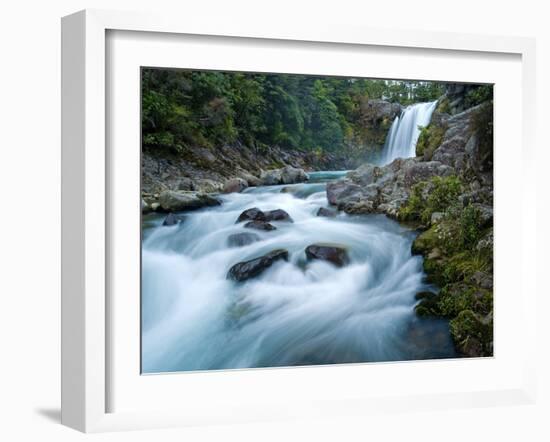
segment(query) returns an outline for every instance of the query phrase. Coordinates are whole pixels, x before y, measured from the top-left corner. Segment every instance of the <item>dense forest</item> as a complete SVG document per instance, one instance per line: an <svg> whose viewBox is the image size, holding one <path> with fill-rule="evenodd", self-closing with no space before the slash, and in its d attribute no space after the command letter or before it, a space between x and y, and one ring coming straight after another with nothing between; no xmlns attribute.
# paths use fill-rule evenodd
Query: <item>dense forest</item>
<svg viewBox="0 0 550 442"><path fill-rule="evenodd" d="M437 99L444 93L444 83L433 82L385 80L276 74L238 73L155 69L142 69L142 116L143 146L145 150L164 149L176 153L188 146L214 147L238 142L259 149L266 146L278 146L284 149L318 150L332 152L347 146L364 147L372 137L365 121L368 116L368 100L379 99L404 105ZM386 127L392 121L385 121Z"/></svg>

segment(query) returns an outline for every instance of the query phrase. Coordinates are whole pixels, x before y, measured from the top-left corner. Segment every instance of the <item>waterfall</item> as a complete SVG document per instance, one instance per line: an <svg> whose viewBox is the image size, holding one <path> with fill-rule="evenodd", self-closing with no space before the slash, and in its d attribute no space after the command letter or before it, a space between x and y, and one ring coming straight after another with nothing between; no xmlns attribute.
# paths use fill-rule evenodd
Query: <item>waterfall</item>
<svg viewBox="0 0 550 442"><path fill-rule="evenodd" d="M436 107L437 101L431 102L419 103L408 106L399 117L398 115L393 122L387 137L381 157L380 164L383 165L391 163L395 158L408 158L416 156L415 151L417 141L420 134L420 127L424 127L429 124L432 114Z"/></svg>

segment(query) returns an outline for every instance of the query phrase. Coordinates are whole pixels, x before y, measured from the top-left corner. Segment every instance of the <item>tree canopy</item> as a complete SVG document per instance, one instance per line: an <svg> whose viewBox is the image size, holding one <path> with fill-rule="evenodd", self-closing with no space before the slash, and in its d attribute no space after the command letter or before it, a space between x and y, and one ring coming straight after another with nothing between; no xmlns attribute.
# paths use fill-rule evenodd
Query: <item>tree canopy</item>
<svg viewBox="0 0 550 442"><path fill-rule="evenodd" d="M166 148L176 151L187 145L198 145L208 147L238 142L259 148L270 145L277 145L283 148L318 149L332 152L346 145L363 145L366 137L361 122L366 102L373 99L382 99L406 105L415 102L435 100L443 94L443 84L434 82L381 80L372 79L281 74L268 74L144 68L142 72L142 141L145 149Z"/></svg>

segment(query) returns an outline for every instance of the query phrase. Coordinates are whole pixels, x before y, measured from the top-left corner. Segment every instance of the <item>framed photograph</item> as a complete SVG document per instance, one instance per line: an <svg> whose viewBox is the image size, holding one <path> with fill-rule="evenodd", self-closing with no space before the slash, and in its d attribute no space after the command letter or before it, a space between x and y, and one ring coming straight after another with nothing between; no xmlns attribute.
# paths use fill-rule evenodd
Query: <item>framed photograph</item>
<svg viewBox="0 0 550 442"><path fill-rule="evenodd" d="M62 423L85 432L346 415L533 402L536 388L533 364L536 302L534 266L529 265L535 247L533 175L534 42L528 39L307 25L298 29L240 23L181 22L178 18L93 10L62 19L62 153Z"/></svg>

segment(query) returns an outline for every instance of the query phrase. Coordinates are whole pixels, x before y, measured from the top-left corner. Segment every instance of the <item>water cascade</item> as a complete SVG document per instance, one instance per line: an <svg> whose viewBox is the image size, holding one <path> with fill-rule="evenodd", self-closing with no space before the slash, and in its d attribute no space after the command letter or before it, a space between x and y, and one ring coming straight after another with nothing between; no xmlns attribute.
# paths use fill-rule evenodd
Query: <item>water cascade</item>
<svg viewBox="0 0 550 442"><path fill-rule="evenodd" d="M223 196L222 206L185 213L183 222L173 226L161 226L164 216L157 214L144 216L143 223L142 272L142 368L145 373L198 370L404 360L451 357L455 356L446 320L420 319L414 314L415 294L431 287L424 281L421 257L411 255L411 245L416 233L381 215L351 216L342 213L332 218L315 216L320 207L328 207L325 188L327 180L342 177L346 172L319 172L310 174L310 182L288 186L265 186ZM255 231L261 240L241 247L229 247L227 237L231 234L250 230L235 222L241 211L252 207L263 210L282 209L289 213L295 222L274 221L275 231ZM226 279L228 269L236 263L258 257L281 247L289 252L288 261L280 260L259 276L240 283ZM308 261L304 251L307 246L319 242L340 244L349 250L350 264L340 268L321 260ZM428 120L428 104L426 110L415 112L415 123ZM402 121L410 119L406 110Z"/></svg>
<svg viewBox="0 0 550 442"><path fill-rule="evenodd" d="M427 126L430 122L432 114L436 107L437 101L421 103L411 105L404 109L401 115L395 118L388 133L381 157L380 165L388 164L397 158L408 158L416 156L415 151L417 141L420 134L421 128Z"/></svg>

